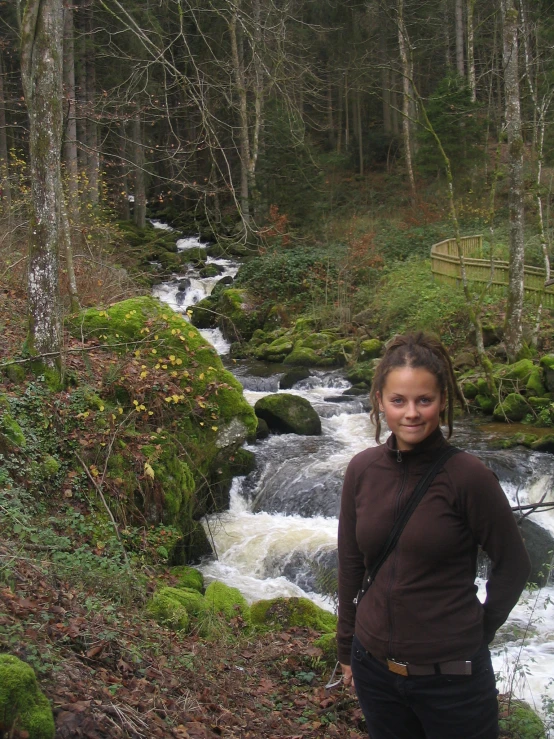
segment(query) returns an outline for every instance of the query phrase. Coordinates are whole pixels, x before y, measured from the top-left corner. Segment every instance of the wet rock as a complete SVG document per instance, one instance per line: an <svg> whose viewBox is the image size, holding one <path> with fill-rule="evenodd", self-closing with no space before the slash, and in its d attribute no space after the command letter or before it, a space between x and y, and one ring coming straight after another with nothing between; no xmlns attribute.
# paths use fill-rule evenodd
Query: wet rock
<svg viewBox="0 0 554 739"><path fill-rule="evenodd" d="M279 389L286 390L292 388L296 383L309 377L311 373L307 368L303 368L299 367L299 368L292 369L285 373L281 378L279 382Z"/></svg>
<svg viewBox="0 0 554 739"><path fill-rule="evenodd" d="M256 415L266 421L271 431L275 431L279 433L293 433L303 435L321 435L321 421L317 413L306 399L290 394L284 393L267 396L257 401L254 408Z"/></svg>
<svg viewBox="0 0 554 739"><path fill-rule="evenodd" d="M495 420L519 422L531 411L531 408L523 396L517 393L509 393L505 399L494 408L493 415Z"/></svg>
<svg viewBox="0 0 554 739"><path fill-rule="evenodd" d="M524 518L520 525L522 536L531 561L531 573L528 581L543 587L546 584L548 577L550 563L552 559L552 551L554 551L554 538L551 533L528 518Z"/></svg>

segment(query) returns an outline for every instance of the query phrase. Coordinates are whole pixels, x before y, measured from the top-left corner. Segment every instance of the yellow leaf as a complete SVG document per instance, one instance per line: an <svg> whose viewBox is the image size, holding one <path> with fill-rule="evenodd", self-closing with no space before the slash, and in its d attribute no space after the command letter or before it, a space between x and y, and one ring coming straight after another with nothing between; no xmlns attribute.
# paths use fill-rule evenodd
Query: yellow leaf
<svg viewBox="0 0 554 739"><path fill-rule="evenodd" d="M168 365L166 364L162 364L161 366L164 370L168 368Z"/></svg>
<svg viewBox="0 0 554 739"><path fill-rule="evenodd" d="M175 395L172 395L172 398L175 403L178 403L179 399L179 396L177 394L173 394Z"/></svg>
<svg viewBox="0 0 554 739"><path fill-rule="evenodd" d="M172 398L170 397L166 397L164 398L165 402L170 403L172 400Z"/></svg>
<svg viewBox="0 0 554 739"><path fill-rule="evenodd" d="M145 371L144 371L140 373L140 378L143 379L147 377L148 375L149 374Z"/></svg>
<svg viewBox="0 0 554 739"><path fill-rule="evenodd" d="M104 411L104 407L105 406L101 405L100 404L99 409L101 412Z"/></svg>
<svg viewBox="0 0 554 739"><path fill-rule="evenodd" d="M135 400L137 399L133 400L133 404L136 406L140 405L139 404L137 400Z"/></svg>
<svg viewBox="0 0 554 739"><path fill-rule="evenodd" d="M182 363L182 359L178 358L176 360L176 364L179 365L183 364Z"/></svg>
<svg viewBox="0 0 554 739"><path fill-rule="evenodd" d="M123 409L124 408L120 407L118 409L119 414L123 414Z"/></svg>
<svg viewBox="0 0 554 739"><path fill-rule="evenodd" d="M190 336L188 337L193 337L195 336L195 332L191 331L189 331L188 335Z"/></svg>
<svg viewBox="0 0 554 739"><path fill-rule="evenodd" d="M199 379L202 380L203 380L205 376L203 372L201 374L200 372Z"/></svg>
<svg viewBox="0 0 554 739"><path fill-rule="evenodd" d="M156 349L152 349L151 352L153 354L157 354L157 350Z"/></svg>
<svg viewBox="0 0 554 739"><path fill-rule="evenodd" d="M155 474L153 469L151 465L147 462L144 465L144 471L145 475L146 475L152 479L156 478L155 477Z"/></svg>
<svg viewBox="0 0 554 739"><path fill-rule="evenodd" d="M218 427L217 426L213 426L211 427L212 431L216 432L218 429Z"/></svg>
<svg viewBox="0 0 554 739"><path fill-rule="evenodd" d="M169 358L170 362L174 362L176 358L174 355L170 355Z"/></svg>

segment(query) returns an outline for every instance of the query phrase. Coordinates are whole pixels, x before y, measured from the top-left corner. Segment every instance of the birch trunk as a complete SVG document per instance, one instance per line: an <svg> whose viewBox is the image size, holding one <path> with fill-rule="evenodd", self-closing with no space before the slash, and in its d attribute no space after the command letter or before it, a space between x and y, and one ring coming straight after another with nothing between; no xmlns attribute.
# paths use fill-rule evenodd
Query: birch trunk
<svg viewBox="0 0 554 739"><path fill-rule="evenodd" d="M87 195L91 204L97 205L99 201L99 178L100 162L98 140L98 127L96 121L95 105L96 89L96 62L95 47L93 39L93 9L91 4L86 15L87 38L86 49L86 93L87 113L88 117L86 130L87 162Z"/></svg>
<svg viewBox="0 0 554 739"><path fill-rule="evenodd" d="M250 229L251 223L249 189L249 175L250 147L248 125L247 93L244 68L244 61L239 50L239 41L237 29L237 8L235 6L229 24L233 67L233 72L239 105L239 114L240 168L240 198L241 214L246 230Z"/></svg>
<svg viewBox="0 0 554 739"><path fill-rule="evenodd" d="M146 224L146 186L144 164L144 150L142 138L142 129L140 112L133 118L133 135L135 174L134 209L134 222L140 228L144 228Z"/></svg>
<svg viewBox="0 0 554 739"><path fill-rule="evenodd" d="M80 219L79 210L79 171L77 147L77 130L75 88L74 28L73 19L73 8L67 5L64 9L63 75L65 110L65 130L63 151L67 181L67 197L68 212L71 223L74 227L78 227Z"/></svg>
<svg viewBox="0 0 554 739"><path fill-rule="evenodd" d="M62 0L28 0L23 14L21 33L21 57L22 79L30 126L31 211L29 247L28 298L29 326L27 347L32 354L43 355L46 364L61 371L62 322L59 289L59 261L58 246L61 239L63 196L60 161L61 154L63 119L62 101L63 97L62 74L63 11Z"/></svg>
<svg viewBox="0 0 554 739"><path fill-rule="evenodd" d="M6 115L4 85L4 79L3 58L0 50L0 183L1 195L4 201L5 209L9 212L11 204L11 190L9 178L9 166Z"/></svg>
<svg viewBox="0 0 554 739"><path fill-rule="evenodd" d="M415 180L412 159L412 143L410 119L411 99L411 91L410 68L408 53L408 39L403 14L403 0L398 0L398 38L402 71L402 115L403 119L402 123L404 143L404 153L408 178L413 199L416 194Z"/></svg>
<svg viewBox="0 0 554 739"><path fill-rule="evenodd" d="M508 297L505 327L505 342L509 360L514 361L522 347L523 339L524 256L524 213L523 190L523 144L521 118L518 61L518 13L514 5L514 0L501 0L503 27L503 60L504 64L505 116L508 147L510 233L510 256Z"/></svg>
<svg viewBox="0 0 554 739"><path fill-rule="evenodd" d="M463 14L463 0L455 0L455 31L456 53L456 66L458 73L461 77L465 77L464 54L464 37Z"/></svg>
<svg viewBox="0 0 554 739"><path fill-rule="evenodd" d="M475 68L474 45L474 14L475 0L467 0L467 59L468 83L471 93L471 101L476 103L476 75Z"/></svg>

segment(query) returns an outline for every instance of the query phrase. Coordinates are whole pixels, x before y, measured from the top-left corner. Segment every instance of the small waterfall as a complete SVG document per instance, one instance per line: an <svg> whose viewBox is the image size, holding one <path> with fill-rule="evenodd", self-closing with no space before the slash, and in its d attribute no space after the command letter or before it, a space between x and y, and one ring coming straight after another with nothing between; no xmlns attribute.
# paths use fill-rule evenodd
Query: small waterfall
<svg viewBox="0 0 554 739"><path fill-rule="evenodd" d="M335 604L324 592L321 581L336 570L337 517L343 475L349 460L358 452L374 444L374 429L369 419L366 398L342 398L349 385L339 372L312 371L311 377L296 384L289 392L307 398L322 418L322 436L302 437L291 434L273 435L251 447L256 455L256 468L249 476L233 480L230 511L210 517L206 524L219 558L207 560L200 566L206 578L220 580L239 589L249 601L282 596L306 596L326 609L333 610ZM493 667L501 675L498 686L501 691L512 689L540 710L542 694L554 696L550 682L554 669L554 653L552 637L554 633L554 587L546 587L536 593L527 594L514 609L504 629L504 643L493 650ZM491 448L491 439L466 422L457 423L454 443L478 456L496 472L511 504L537 502L546 491L552 501L554 484L554 467L551 455L530 452L520 447L506 451ZM201 278L195 267L154 289L154 294L182 313L211 292L215 283L225 274L235 275L239 265L227 260L211 260L207 263L218 263L225 271L217 278ZM246 399L252 404L269 393L279 392L279 380L286 368L252 362L238 362L230 367L243 386ZM221 354L227 354L229 345L217 329L202 332ZM554 532L554 512L534 514L533 519ZM179 250L202 247L197 238L188 238L177 241ZM476 582L481 600L486 597L485 582L479 577ZM521 636L527 634L523 647Z"/></svg>

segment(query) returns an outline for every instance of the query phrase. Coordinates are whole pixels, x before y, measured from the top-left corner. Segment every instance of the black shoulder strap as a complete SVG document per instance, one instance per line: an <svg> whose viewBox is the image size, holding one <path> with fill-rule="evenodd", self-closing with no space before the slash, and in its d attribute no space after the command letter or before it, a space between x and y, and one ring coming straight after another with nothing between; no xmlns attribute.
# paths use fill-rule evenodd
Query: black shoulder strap
<svg viewBox="0 0 554 739"><path fill-rule="evenodd" d="M409 500L392 527L388 537L370 571L365 574L361 589L354 600L354 604L358 606L361 599L375 578L379 570L393 550L397 543L402 532L411 516L435 477L448 459L462 450L455 447L450 446L425 473L414 490Z"/></svg>

